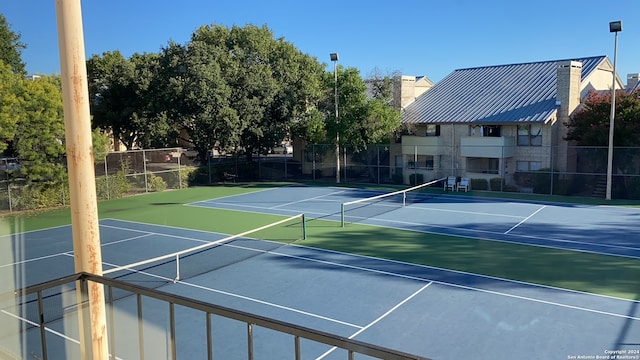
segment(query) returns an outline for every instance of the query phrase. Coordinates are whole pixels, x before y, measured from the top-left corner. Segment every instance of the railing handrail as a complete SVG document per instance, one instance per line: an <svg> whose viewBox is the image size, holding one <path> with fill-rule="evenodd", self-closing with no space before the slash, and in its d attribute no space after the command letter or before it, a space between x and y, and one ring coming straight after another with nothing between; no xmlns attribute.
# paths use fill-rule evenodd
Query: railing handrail
<svg viewBox="0 0 640 360"><path fill-rule="evenodd" d="M412 360L430 360L426 358L372 344L336 335L290 323L214 304L208 303L198 300L149 288L144 287L118 280L87 273L77 273L43 283L26 287L13 292L0 295L0 301L13 297L21 297L36 293L77 281L83 282L92 281L111 287L127 291L137 295L151 297L171 304L178 305L201 311L209 314L213 314L243 322L247 324L258 326L343 349L352 352L383 359Z"/></svg>

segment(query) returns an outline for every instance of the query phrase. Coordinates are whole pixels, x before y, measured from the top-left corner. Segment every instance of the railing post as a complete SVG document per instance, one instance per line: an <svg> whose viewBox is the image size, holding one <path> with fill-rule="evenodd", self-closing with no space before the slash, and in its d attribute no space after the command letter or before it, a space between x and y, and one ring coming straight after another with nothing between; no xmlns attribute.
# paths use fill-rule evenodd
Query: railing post
<svg viewBox="0 0 640 360"><path fill-rule="evenodd" d="M109 322L108 326L109 330L110 352L112 360L117 358L115 336L115 314L113 292L113 287L108 285L108 294L109 316Z"/></svg>
<svg viewBox="0 0 640 360"><path fill-rule="evenodd" d="M171 302L170 304L169 302L170 325L170 343L171 359L175 360L177 359L176 342L176 333L175 310L175 304Z"/></svg>
<svg viewBox="0 0 640 360"><path fill-rule="evenodd" d="M212 333L212 329L211 314L207 312L206 315L206 324L207 346L207 359L209 360L213 360L213 346Z"/></svg>
<svg viewBox="0 0 640 360"><path fill-rule="evenodd" d="M138 336L139 356L139 360L144 360L144 332L142 306L142 298L140 294L136 294L137 302L137 307L138 329Z"/></svg>
<svg viewBox="0 0 640 360"><path fill-rule="evenodd" d="M94 359L94 355L98 355L93 353L92 343L90 340L92 337L90 303L88 286L88 281L85 277L77 281L79 287L78 298L79 307L78 310L78 314L80 321L80 332L84 337L84 341L81 341L81 346L84 351L84 359Z"/></svg>
<svg viewBox="0 0 640 360"><path fill-rule="evenodd" d="M254 356L253 355L253 326L251 323L247 323L247 336L248 356L248 360L253 360Z"/></svg>
<svg viewBox="0 0 640 360"><path fill-rule="evenodd" d="M46 342L46 334L44 314L44 307L43 302L42 291L37 291L38 303L39 322L40 332L41 343L42 355L42 360L47 360L48 356Z"/></svg>

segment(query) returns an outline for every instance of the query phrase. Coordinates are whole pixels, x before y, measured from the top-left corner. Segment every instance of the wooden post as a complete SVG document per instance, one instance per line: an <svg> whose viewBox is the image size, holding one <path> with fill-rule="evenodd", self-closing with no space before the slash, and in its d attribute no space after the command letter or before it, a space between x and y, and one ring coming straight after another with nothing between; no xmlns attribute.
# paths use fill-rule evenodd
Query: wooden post
<svg viewBox="0 0 640 360"><path fill-rule="evenodd" d="M99 233L99 226L91 129L86 61L82 23L81 0L56 0L56 6L63 98L67 160L70 192L75 272L85 272L102 276L102 262ZM89 304L89 322L83 320L82 312L79 308L80 326L91 326L91 339L87 339L82 335L86 331L80 330L82 359L108 359L108 353L104 288L101 284L90 282L88 286ZM87 345L91 340L91 348Z"/></svg>

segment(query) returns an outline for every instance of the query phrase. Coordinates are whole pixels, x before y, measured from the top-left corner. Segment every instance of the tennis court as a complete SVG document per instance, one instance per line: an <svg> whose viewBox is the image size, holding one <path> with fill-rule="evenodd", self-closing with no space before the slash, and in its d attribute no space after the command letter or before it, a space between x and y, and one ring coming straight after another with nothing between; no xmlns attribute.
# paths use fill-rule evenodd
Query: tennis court
<svg viewBox="0 0 640 360"><path fill-rule="evenodd" d="M640 348L640 312L636 301L481 275L308 247L300 234L298 223L282 222L284 230L253 233L226 241L201 259L180 261L181 277L176 282L176 265L153 266L124 279L148 284L161 290L178 294L435 359L477 358L482 359L510 359L514 358L563 359L580 356L605 356L616 350L635 356ZM422 233L460 234L502 242L518 243L601 254L622 253L615 256L636 257L637 224L631 221L639 214L629 209L518 202L454 196L424 194L403 208L396 199L382 205L385 209L348 216L347 228L367 224L412 230ZM241 210L246 218L248 212L292 216L304 212L309 227L327 225L319 219L332 221L340 233L341 203L378 194L367 190L291 186L269 189L193 203L191 207ZM101 235L104 269L110 269L224 239L231 235L110 218L101 220ZM25 286L74 272L70 226L61 226L2 237L1 241L19 243L21 263L0 263L1 271L19 271ZM123 296L117 303L117 358L138 358L136 333L135 298ZM214 358L247 359L247 349L242 336L246 329L232 321L214 318ZM193 329L205 327L203 322L182 308L177 319L178 358L206 358L205 340ZM146 358L167 358L166 310L147 303L144 352ZM60 321L50 322L51 347L65 358L75 358L78 335L74 311L68 311ZM256 358L291 359L291 342L275 332L256 330ZM347 355L312 342L302 344L304 359L345 359ZM4 308L0 315L3 319L16 318ZM259 238L293 241L273 243ZM623 237L611 236L610 231L627 234ZM114 272L108 276L120 276L123 272Z"/></svg>
<svg viewBox="0 0 640 360"><path fill-rule="evenodd" d="M347 219L354 223L388 227L437 234L470 237L489 240L636 258L640 258L640 210L620 207L533 202L439 194L417 193L410 204L403 206L401 194L379 202L354 205L353 214L347 209ZM287 187L271 189L259 192L193 203L192 206L287 215L303 212L310 218L341 221L341 203L386 194L378 191L342 188Z"/></svg>

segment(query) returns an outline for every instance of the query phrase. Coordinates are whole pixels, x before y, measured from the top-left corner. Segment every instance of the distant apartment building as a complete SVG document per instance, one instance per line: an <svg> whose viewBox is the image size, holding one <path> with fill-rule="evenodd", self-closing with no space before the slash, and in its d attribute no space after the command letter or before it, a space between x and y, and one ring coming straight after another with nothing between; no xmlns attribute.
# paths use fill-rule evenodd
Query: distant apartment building
<svg viewBox="0 0 640 360"><path fill-rule="evenodd" d="M564 125L590 90L604 91L611 89L613 66L606 56L458 69L411 101L409 96L402 96L403 108L402 120L405 130L401 143L393 147L391 157L392 171L403 176L406 184L410 175L419 173L426 180L452 175L487 179L499 177L509 182L516 171L534 171L549 167L558 171L571 171L576 162L565 138L568 128ZM638 74L630 74L627 87L638 88ZM616 89L626 89L621 80L616 75Z"/></svg>

